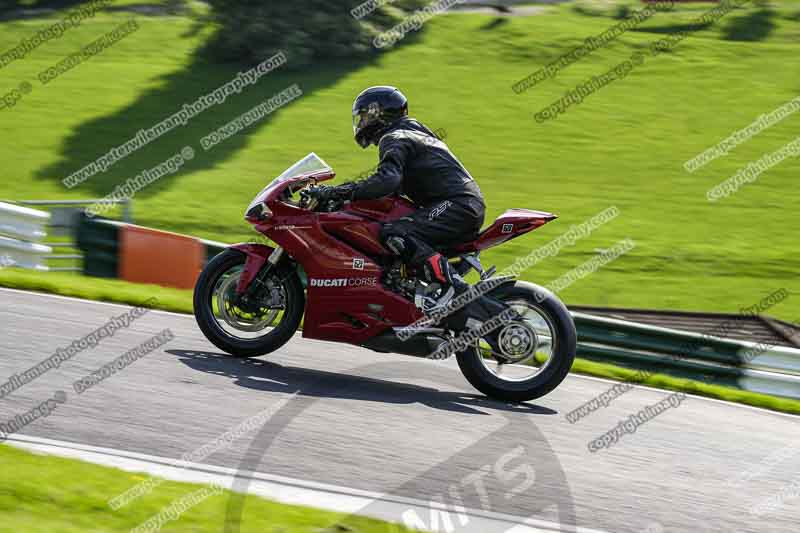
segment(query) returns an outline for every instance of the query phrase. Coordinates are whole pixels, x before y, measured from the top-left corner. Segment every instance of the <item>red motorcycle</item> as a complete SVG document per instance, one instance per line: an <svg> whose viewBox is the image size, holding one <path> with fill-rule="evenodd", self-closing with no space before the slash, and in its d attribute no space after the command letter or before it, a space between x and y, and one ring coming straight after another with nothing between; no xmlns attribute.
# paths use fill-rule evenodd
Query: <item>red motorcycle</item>
<svg viewBox="0 0 800 533"><path fill-rule="evenodd" d="M522 209L509 209L473 241L442 251L462 277L474 269L480 277L478 298L486 297L515 312L512 318L491 325L495 350L485 340L483 322L468 315L462 329L455 329L433 311L442 309L442 287L425 282L380 244L380 224L413 212L413 204L403 197L347 202L331 201L322 206L313 193L316 183L333 178L336 173L313 152L289 168L260 192L246 210L245 219L276 245L253 243L235 244L213 258L199 276L194 293L194 311L199 327L213 344L234 357L254 357L273 352L289 341L305 317L302 334L306 338L353 344L377 351L439 358L455 351L459 367L468 381L487 396L507 401L526 401L545 395L561 383L573 363L576 347L576 332L569 312L556 296L544 288L506 276L494 276L494 267L485 272L478 258L480 251L529 232L556 218L553 214ZM469 304L451 312L470 314Z"/></svg>

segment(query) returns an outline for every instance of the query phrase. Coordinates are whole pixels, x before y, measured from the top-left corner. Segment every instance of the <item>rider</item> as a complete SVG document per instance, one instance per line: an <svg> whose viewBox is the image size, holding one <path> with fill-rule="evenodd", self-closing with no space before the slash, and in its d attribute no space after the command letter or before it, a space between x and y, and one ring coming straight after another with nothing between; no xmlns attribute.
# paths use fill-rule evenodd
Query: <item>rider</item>
<svg viewBox="0 0 800 533"><path fill-rule="evenodd" d="M473 178L444 142L429 129L415 119L408 117L408 105L406 97L397 88L389 86L375 86L365 90L355 99L352 110L355 141L364 149L373 144L378 146L380 162L375 173L366 179L333 187L320 186L317 193L322 201L329 199L356 200L374 199L396 194L407 195L418 207L414 213L383 225L380 236L384 245L409 265L423 268L426 281L440 283L444 299L452 297L451 287L461 293L466 287L465 282L456 276L447 259L436 250L450 247L475 239L484 221L485 206L481 191Z"/></svg>

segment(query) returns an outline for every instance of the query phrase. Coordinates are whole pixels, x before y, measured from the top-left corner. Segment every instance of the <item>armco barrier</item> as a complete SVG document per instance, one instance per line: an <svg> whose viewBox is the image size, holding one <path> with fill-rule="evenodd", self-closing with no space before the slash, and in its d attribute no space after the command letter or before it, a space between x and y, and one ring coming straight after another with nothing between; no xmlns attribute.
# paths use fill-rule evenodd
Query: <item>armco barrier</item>
<svg viewBox="0 0 800 533"><path fill-rule="evenodd" d="M35 210L11 204L0 202L0 260L3 266L13 266L31 269L46 270L45 257L53 252L50 247L38 243L46 234L45 227L50 217L49 213Z"/></svg>
<svg viewBox="0 0 800 533"><path fill-rule="evenodd" d="M724 364L737 365L740 361L738 354L740 346L736 341L708 337L701 335L631 322L577 313L573 313L573 319L580 332L580 341L592 343L686 358L697 358Z"/></svg>
<svg viewBox="0 0 800 533"><path fill-rule="evenodd" d="M665 373L687 378L734 386L747 390L795 398L800 398L800 350L767 344L733 340L608 318L573 312L573 316L578 332L578 356L597 361L619 364L655 373Z"/></svg>
<svg viewBox="0 0 800 533"><path fill-rule="evenodd" d="M719 336L734 340L761 342L796 348L800 348L800 326L761 315L703 312L694 312L662 309L618 308L570 305L570 311L583 313L598 317L604 317L682 331L694 332L702 334L717 331Z"/></svg>
<svg viewBox="0 0 800 533"><path fill-rule="evenodd" d="M86 199L52 200L41 199L37 200L28 200L0 201L15 205L49 210L50 216L46 229L50 241L41 243L52 248L54 253L47 255L48 271L82 271L83 256L77 253L78 226L85 207L102 202L108 201L121 207L121 212L124 222L133 223L131 199L110 200L102 199Z"/></svg>

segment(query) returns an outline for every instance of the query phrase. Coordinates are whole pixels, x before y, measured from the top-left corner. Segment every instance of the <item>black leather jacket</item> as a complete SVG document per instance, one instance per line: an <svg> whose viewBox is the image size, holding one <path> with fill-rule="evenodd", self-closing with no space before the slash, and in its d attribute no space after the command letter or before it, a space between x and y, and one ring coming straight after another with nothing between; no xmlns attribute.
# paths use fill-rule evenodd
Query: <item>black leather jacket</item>
<svg viewBox="0 0 800 533"><path fill-rule="evenodd" d="M352 184L352 199L357 200L378 198L394 194L403 194L422 207L427 207L433 204L447 199L452 200L462 197L476 198L483 204L483 197L476 182L443 141L424 125L412 118L403 118L393 124L383 135L378 143L380 162L375 173L368 178Z"/></svg>

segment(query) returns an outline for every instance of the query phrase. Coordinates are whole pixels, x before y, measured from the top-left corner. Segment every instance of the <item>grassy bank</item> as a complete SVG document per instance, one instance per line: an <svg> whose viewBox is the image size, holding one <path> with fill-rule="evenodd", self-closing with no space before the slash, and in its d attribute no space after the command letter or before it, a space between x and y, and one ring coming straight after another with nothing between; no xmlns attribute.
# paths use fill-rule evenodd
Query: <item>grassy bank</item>
<svg viewBox="0 0 800 533"><path fill-rule="evenodd" d="M772 2L775 8L749 7L730 14L715 25L693 33L670 52L649 59L627 77L601 89L553 121L538 124L532 116L577 85L604 72L653 41L679 30L709 5L680 5L671 13L660 13L523 94L514 94L511 85L618 22L616 7L600 10L581 2L549 7L538 16L498 18L492 15L455 13L432 18L422 32L370 60L293 71L281 69L73 189L64 189L61 179L234 76L241 66L209 64L198 51L215 29L186 16L143 16L125 12L102 13L3 69L0 94L27 80L34 88L13 108L0 111L0 134L15 141L0 144L5 176L0 196L13 199L100 197L128 178L159 163L190 144L198 155L176 175L162 179L135 195L133 212L138 223L227 242L247 239L251 232L242 219L243 208L269 178L312 150L332 164L344 180L375 165L375 150L362 151L353 143L348 113L353 96L366 86L387 82L401 87L411 99L412 114L447 132L447 142L478 180L488 200L490 220L510 206L556 211L562 218L486 254L484 262L502 268L609 206L618 206L621 215L521 276L545 285L626 237L636 241L635 249L565 289L561 295L567 303L735 312L781 287L798 293L797 211L796 158L785 161L725 200L709 204L704 193L762 155L779 149L798 135L799 112L690 175L682 163L800 94L800 16L793 2ZM305 95L207 153L200 148L199 139L271 95L297 82ZM134 16L140 29L92 59L42 87L35 74ZM0 22L0 49L5 50L55 20L38 18ZM788 321L800 318L800 298L792 297L769 312Z"/></svg>
<svg viewBox="0 0 800 533"><path fill-rule="evenodd" d="M204 486L166 481L156 487L151 493L116 511L109 508L108 501L148 478L147 474L137 474L68 459L29 453L6 445L0 445L0 471L5 472L0 490L0 519L3 531L42 533L128 532L167 509L177 501L203 490ZM406 532L411 530L372 519L277 503L253 496L246 496L239 530L243 533L318 533L322 531L352 531L362 533ZM166 532L219 532L225 528L226 505L232 493L221 491L204 498L172 521L167 521L160 530Z"/></svg>

